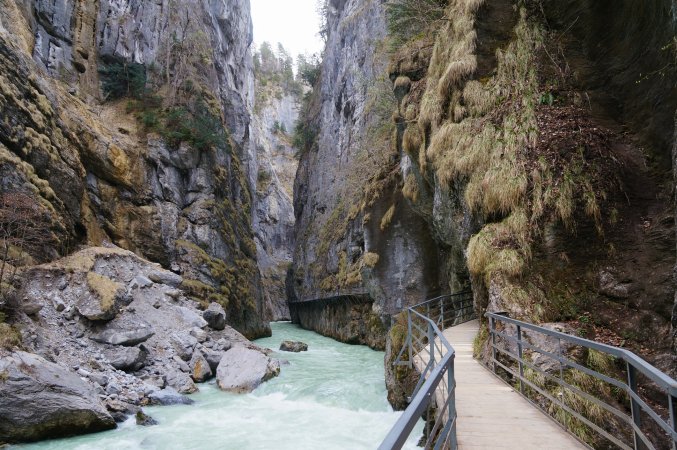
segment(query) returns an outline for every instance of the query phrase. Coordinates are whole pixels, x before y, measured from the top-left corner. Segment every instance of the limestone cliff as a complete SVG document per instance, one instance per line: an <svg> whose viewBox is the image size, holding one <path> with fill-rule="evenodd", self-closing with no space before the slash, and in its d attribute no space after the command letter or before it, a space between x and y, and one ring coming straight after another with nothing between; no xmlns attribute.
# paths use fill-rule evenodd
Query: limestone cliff
<svg viewBox="0 0 677 450"><path fill-rule="evenodd" d="M380 317L398 312L405 305L416 301L439 289L437 251L424 221L414 214L402 196L397 174L398 160L390 115L395 102L387 72L385 5L379 1L332 1L327 3L327 41L319 80L305 117L311 139L302 153L295 186L296 242L293 268L289 279L291 316L303 325L346 341L363 342L382 348L384 344L384 329ZM320 317L318 309L305 302L339 297L339 303L326 302L328 317ZM353 303L341 304L350 295Z"/></svg>
<svg viewBox="0 0 677 450"><path fill-rule="evenodd" d="M257 81L257 92L264 90L272 95L256 97L261 102L256 105L253 123L257 160L256 206L254 220L255 240L257 247L257 258L262 277L264 294L266 301L266 317L270 320L289 320L290 316L287 304L286 285L286 275L292 259L295 217L293 207L293 185L298 163L296 151L290 139L298 118L299 94L285 92L278 86L272 90L270 85L267 90Z"/></svg>
<svg viewBox="0 0 677 450"><path fill-rule="evenodd" d="M201 302L217 301L226 307L230 323L249 337L270 333L262 319L263 301L252 226L252 193L255 183L249 162L256 161L249 127L253 98L253 76L250 49L252 29L248 0L192 1L53 1L2 0L0 11L0 107L4 116L0 125L0 168L3 192L27 194L49 217L51 237L44 249L33 256L39 261L70 253L79 246L111 242L183 275L183 289Z"/></svg>
<svg viewBox="0 0 677 450"><path fill-rule="evenodd" d="M419 2L434 6L418 17L416 7L394 17L392 5L417 2L402 0L388 2L328 1L327 42L320 80L306 120L317 136L303 151L296 183L296 250L290 279L292 316L302 324L345 339L351 323L368 323L374 315L384 318L434 293L473 289L477 312L505 311L513 316L535 322L565 321L587 336L631 346L663 369L674 369L673 322L675 253L672 163L676 101L674 2L666 0L627 3L575 1L479 1ZM349 310L337 315L335 303L358 297L373 305L370 312ZM392 104L394 125L378 110ZM379 87L385 69L389 95ZM324 317L311 303L322 298Z"/></svg>

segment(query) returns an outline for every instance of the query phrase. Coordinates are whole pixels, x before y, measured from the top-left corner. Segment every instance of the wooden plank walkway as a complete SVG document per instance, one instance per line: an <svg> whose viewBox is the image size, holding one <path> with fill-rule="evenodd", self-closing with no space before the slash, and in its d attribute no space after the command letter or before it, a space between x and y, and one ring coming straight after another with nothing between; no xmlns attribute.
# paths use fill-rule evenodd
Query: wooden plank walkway
<svg viewBox="0 0 677 450"><path fill-rule="evenodd" d="M557 450L564 449L583 449L587 448L567 433L542 412L530 403L473 358L472 343L479 329L479 322L475 320L443 330L444 336L455 349L456 405L458 417L457 428L458 443L461 450L482 449Z"/></svg>

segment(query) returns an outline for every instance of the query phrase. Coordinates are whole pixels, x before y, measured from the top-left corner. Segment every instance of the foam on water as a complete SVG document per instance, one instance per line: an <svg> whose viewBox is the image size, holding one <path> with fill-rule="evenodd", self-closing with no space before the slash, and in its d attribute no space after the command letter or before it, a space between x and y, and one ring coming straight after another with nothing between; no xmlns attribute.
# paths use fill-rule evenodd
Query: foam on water
<svg viewBox="0 0 677 450"><path fill-rule="evenodd" d="M245 450L253 449L300 450L306 449L343 450L375 449L400 415L387 404L384 382L383 354L362 346L346 345L299 328L289 323L273 323L273 337L258 340L256 344L276 350L282 340L300 340L310 345L307 352L296 353L276 352L274 356L290 361L288 365L283 365L280 376L264 384L251 394L241 395L225 393L218 390L213 382L200 385L200 392L191 396L196 404L162 407L149 407L144 410L158 421L159 425L148 427L137 426L133 417L112 431L66 439L48 441L13 448L31 450L125 450L222 449ZM406 448L414 449L422 430L422 422Z"/></svg>

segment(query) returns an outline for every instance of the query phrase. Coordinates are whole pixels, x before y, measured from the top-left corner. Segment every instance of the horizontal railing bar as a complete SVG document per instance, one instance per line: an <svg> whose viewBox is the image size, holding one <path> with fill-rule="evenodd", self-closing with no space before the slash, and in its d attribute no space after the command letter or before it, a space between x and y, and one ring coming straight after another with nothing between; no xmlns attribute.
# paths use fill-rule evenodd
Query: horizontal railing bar
<svg viewBox="0 0 677 450"><path fill-rule="evenodd" d="M586 418L559 400L556 399L536 385L528 379L520 376L515 372L494 358L491 358L491 360L516 378L521 380L548 400L569 413L589 426L609 440L625 450L633 450L633 449ZM536 403L531 402L547 414L546 410Z"/></svg>
<svg viewBox="0 0 677 450"><path fill-rule="evenodd" d="M595 371L579 364L565 357L557 355L551 353L540 349L523 340L519 341L513 337L504 333L494 330L493 332L498 335L520 343L524 346L540 353L564 364L568 367L573 368L614 386L624 391L637 402L642 410L646 413L667 433L674 439L677 440L677 431L671 429L670 425L653 410L650 406L645 403L643 399L626 384L620 381ZM490 345L503 353L507 353L514 358L517 356L492 344Z"/></svg>
<svg viewBox="0 0 677 450"><path fill-rule="evenodd" d="M453 364L454 355L453 349L445 355L440 363L433 371L410 404L416 406L405 410L379 447L380 450L400 449L404 444L423 412L430 402L435 390L441 379L448 369L449 365Z"/></svg>
<svg viewBox="0 0 677 450"><path fill-rule="evenodd" d="M426 300L411 307L409 308L412 309L425 305L425 304L434 302L444 298L448 298L461 296L466 295L472 295L472 291L462 291L464 292L443 295L430 299Z"/></svg>
<svg viewBox="0 0 677 450"><path fill-rule="evenodd" d="M563 387L572 391L578 395L602 407L611 413L615 415L625 422L629 424L632 422L631 417L614 407L587 393L559 378L540 369L534 364L526 360L521 359L509 351L496 347L496 350L511 357L515 360L520 361L525 365L546 377L551 381L552 381Z"/></svg>
<svg viewBox="0 0 677 450"><path fill-rule="evenodd" d="M546 329L538 326L504 316L486 312L486 316L499 321L521 326L523 329L532 330L549 336L556 337L575 344L601 351L621 358L631 364L644 375L651 379L660 386L668 390L671 395L677 396L677 382L632 352L621 348L615 347L564 333Z"/></svg>
<svg viewBox="0 0 677 450"><path fill-rule="evenodd" d="M546 351L532 345L527 342L522 340L521 342L524 347L528 348L562 363L569 367L575 368L602 381L603 381L621 389L625 389L627 385L619 380L612 378L581 365L563 356L558 355ZM512 339L516 342L519 342L511 336L495 330L494 333L508 339Z"/></svg>

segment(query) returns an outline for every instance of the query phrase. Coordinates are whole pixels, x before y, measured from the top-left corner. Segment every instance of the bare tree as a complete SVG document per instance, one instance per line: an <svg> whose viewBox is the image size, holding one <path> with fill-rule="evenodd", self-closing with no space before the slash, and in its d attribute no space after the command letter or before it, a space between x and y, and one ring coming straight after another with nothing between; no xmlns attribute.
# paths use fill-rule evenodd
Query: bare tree
<svg viewBox="0 0 677 450"><path fill-rule="evenodd" d="M36 256L43 252L45 245L54 240L50 228L51 222L48 212L32 197L22 192L1 192L0 197L0 309L6 309L12 306L12 287L17 280L18 268L30 260L31 256Z"/></svg>

